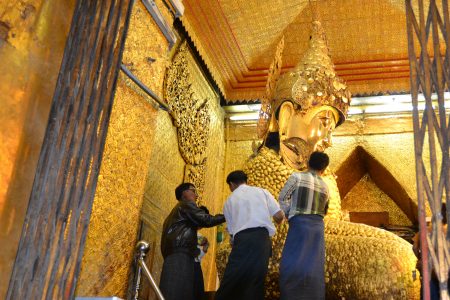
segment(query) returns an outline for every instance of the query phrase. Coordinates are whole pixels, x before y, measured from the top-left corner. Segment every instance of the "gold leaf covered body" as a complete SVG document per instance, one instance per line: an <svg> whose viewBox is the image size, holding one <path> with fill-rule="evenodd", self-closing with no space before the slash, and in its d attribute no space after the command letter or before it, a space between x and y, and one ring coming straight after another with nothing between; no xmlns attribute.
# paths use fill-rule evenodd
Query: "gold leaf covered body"
<svg viewBox="0 0 450 300"><path fill-rule="evenodd" d="M352 223L344 220L344 216L341 210L340 196L334 176L328 169L324 177L330 191L330 201L328 214L325 218L325 233L326 255L325 273L326 279L326 299L419 299L420 282L418 278L414 279L413 274L417 260L409 243L390 232L362 224ZM274 151L267 148L262 148L257 156L247 162L244 170L248 176L248 183L268 190L276 197L287 179L294 170L285 165L281 161L281 156ZM269 271L266 280L266 299L279 299L279 291L278 283L279 273L279 265L288 229L288 224L284 223L277 227L277 232L272 241L272 256L269 263ZM219 276L223 274L230 249L227 243L222 243L217 253L217 265Z"/></svg>

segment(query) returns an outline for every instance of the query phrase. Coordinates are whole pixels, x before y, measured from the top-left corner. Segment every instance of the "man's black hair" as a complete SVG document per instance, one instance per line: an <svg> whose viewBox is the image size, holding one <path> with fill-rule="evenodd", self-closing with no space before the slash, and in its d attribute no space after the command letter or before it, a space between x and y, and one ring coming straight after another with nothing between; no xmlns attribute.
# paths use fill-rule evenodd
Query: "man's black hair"
<svg viewBox="0 0 450 300"><path fill-rule="evenodd" d="M277 152L281 151L280 150L280 142L279 133L277 132L270 132L267 136L265 143L265 145L266 147L274 150Z"/></svg>
<svg viewBox="0 0 450 300"><path fill-rule="evenodd" d="M240 184L248 182L247 181L247 175L241 170L237 170L232 172L228 175L226 180L227 184L230 184L232 182L236 184Z"/></svg>
<svg viewBox="0 0 450 300"><path fill-rule="evenodd" d="M183 183L178 186L177 187L175 190L175 195L177 200L180 201L182 200L182 195L184 191L188 190L193 187L195 188L194 184L187 182L188 183Z"/></svg>
<svg viewBox="0 0 450 300"><path fill-rule="evenodd" d="M308 163L309 168L310 168L317 171L324 171L327 167L329 164L329 159L328 155L322 152L316 151L315 150L310 156Z"/></svg>

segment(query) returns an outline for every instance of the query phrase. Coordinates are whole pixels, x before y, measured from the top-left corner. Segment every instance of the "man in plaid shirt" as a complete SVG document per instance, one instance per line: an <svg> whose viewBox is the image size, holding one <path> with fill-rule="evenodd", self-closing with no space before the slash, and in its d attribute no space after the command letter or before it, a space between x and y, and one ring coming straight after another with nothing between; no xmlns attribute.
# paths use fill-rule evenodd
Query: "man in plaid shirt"
<svg viewBox="0 0 450 300"><path fill-rule="evenodd" d="M323 152L313 152L309 159L307 172L294 172L288 179L279 196L280 205L289 221L289 228L280 264L280 283L281 299L325 299L325 286L324 267L325 257L324 224L323 219L327 212L329 194L328 187L321 177L322 174L329 164L329 157Z"/></svg>

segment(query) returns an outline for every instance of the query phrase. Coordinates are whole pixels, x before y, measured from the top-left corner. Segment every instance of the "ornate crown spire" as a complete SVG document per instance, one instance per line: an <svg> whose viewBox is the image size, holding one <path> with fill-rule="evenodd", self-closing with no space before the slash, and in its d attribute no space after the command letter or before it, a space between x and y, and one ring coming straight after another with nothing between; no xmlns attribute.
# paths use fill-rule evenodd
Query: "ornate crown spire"
<svg viewBox="0 0 450 300"><path fill-rule="evenodd" d="M319 21L313 21L313 25L311 38L309 42L309 46L302 59L293 70L282 75L278 81L273 101L273 111L276 112L280 105L285 101L291 101L299 105L301 111L306 113L311 108L324 105L332 106L338 110L340 115L337 126L344 122L347 114L351 96L344 81L336 75L333 64L328 52L328 48L324 31Z"/></svg>

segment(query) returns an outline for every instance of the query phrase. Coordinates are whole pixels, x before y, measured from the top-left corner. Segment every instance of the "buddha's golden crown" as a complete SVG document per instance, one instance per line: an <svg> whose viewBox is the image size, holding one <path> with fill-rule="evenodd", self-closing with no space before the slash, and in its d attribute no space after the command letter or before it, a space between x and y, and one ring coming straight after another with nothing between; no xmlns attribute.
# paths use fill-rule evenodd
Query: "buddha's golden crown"
<svg viewBox="0 0 450 300"><path fill-rule="evenodd" d="M343 80L336 75L333 64L329 55L325 33L319 21L313 21L313 27L308 49L301 60L293 70L281 75L277 83L272 101L272 111L276 112L280 106L285 101L291 101L299 105L302 112L306 112L310 109L314 107L326 105L336 108L339 112L340 118L337 123L337 126L344 122L347 114L351 99L351 94Z"/></svg>

